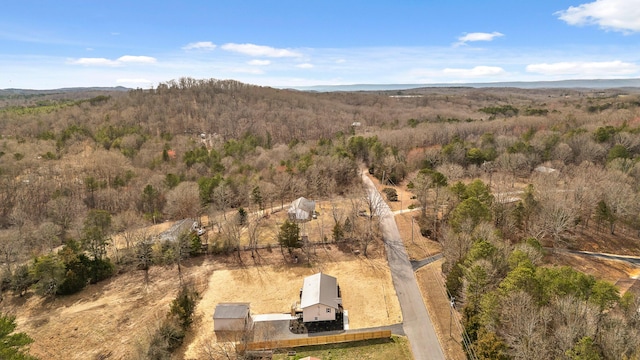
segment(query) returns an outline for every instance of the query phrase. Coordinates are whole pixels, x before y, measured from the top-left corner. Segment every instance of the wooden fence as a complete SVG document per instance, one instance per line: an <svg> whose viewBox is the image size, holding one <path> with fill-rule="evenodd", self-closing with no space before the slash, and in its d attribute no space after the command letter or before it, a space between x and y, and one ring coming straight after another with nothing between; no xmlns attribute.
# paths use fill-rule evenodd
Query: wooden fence
<svg viewBox="0 0 640 360"><path fill-rule="evenodd" d="M375 331L356 333L347 333L332 335L315 336L293 339L266 341L248 343L246 346L246 350L264 350L301 347L301 346L320 345L358 341L374 339L391 338L391 330L383 330L381 331Z"/></svg>

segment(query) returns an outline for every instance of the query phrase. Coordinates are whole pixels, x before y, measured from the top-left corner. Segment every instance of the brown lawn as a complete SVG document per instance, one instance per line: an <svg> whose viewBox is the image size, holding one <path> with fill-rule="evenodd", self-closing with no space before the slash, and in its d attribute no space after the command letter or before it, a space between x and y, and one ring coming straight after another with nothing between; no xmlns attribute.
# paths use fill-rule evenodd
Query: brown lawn
<svg viewBox="0 0 640 360"><path fill-rule="evenodd" d="M291 306L299 297L299 293L304 277L321 271L337 278L341 289L344 308L349 311L350 329L389 325L402 322L401 312L386 261L379 251L372 259L343 253L333 247L316 249L316 255L310 265L303 260L298 264L284 263L268 263L264 265L243 267L234 269L222 269L213 272L196 310L197 322L194 333L186 347L185 359L196 359L205 346L215 340L212 315L217 303L224 302L251 302L251 314L282 313L290 313ZM270 258L283 258L279 252L274 251Z"/></svg>
<svg viewBox="0 0 640 360"><path fill-rule="evenodd" d="M204 340L215 339L211 317L216 303L222 301L250 301L253 313L286 313L298 298L304 276L321 271L337 277L342 290L344 307L349 310L351 327L358 328L384 325L402 322L401 313L381 244L372 245L369 258L342 251L334 246L320 246L311 251L311 259L308 263L302 252L297 250L301 262L294 264L287 252L260 250L260 256L254 260L248 252L242 252L242 263L235 254L228 256L202 256L183 263L183 277L185 282L193 284L202 296L196 311L196 322L183 349L189 359ZM31 293L23 298L7 296L0 305L1 310L15 315L18 325L17 330L26 332L35 340L31 347L31 353L43 359L90 359L97 358L122 359L143 358L150 336L169 310L169 306L179 290L177 267L151 267L149 285L144 285L144 271L131 270L99 284L90 286L79 294L47 300Z"/></svg>

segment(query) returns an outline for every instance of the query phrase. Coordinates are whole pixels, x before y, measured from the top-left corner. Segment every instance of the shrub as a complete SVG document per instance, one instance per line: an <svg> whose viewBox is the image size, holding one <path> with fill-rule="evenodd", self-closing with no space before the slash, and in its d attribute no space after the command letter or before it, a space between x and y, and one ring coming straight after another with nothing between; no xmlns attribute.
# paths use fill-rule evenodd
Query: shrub
<svg viewBox="0 0 640 360"><path fill-rule="evenodd" d="M391 188L387 187L389 188L384 188L383 191L389 201L394 201L392 202L398 201L398 196L397 191L393 188Z"/></svg>
<svg viewBox="0 0 640 360"><path fill-rule="evenodd" d="M192 318L195 308L198 295L197 291L184 285L179 294L171 303L170 314L175 317L183 330L187 330L192 322Z"/></svg>
<svg viewBox="0 0 640 360"><path fill-rule="evenodd" d="M30 286L34 283L29 273L28 265L20 265L14 272L11 277L11 289L16 292L21 296L23 296Z"/></svg>
<svg viewBox="0 0 640 360"><path fill-rule="evenodd" d="M459 261L452 267L451 271L447 274L446 281L446 287L449 294L454 297L460 298L460 292L462 288L463 284L462 280L464 273L463 269Z"/></svg>
<svg viewBox="0 0 640 360"><path fill-rule="evenodd" d="M108 258L106 259L97 259L90 261L89 265L91 274L90 281L93 284L108 278L112 276L114 272L114 266Z"/></svg>
<svg viewBox="0 0 640 360"><path fill-rule="evenodd" d="M177 349L183 342L185 334L178 326L166 318L163 322L152 336L149 347L147 351L147 358L154 360L169 360L173 351Z"/></svg>

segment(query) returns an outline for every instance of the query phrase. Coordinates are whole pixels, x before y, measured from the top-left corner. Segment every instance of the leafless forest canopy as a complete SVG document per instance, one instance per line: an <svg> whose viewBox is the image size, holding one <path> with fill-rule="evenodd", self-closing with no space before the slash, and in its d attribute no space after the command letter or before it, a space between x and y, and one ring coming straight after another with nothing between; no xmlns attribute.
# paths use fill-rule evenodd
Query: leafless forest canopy
<svg viewBox="0 0 640 360"><path fill-rule="evenodd" d="M603 358L638 358L638 314L630 311L632 300L608 299L608 288L592 279L586 294L577 290L560 296L544 285L542 278L564 276L545 273L536 245L580 248L581 233L597 231L611 235L640 231L638 192L640 184L640 97L638 89L597 89L429 88L388 92L344 92L314 93L254 86L234 81L181 78L148 90L8 94L0 96L0 255L10 272L13 265L49 252L69 239L87 238L87 216L103 210L113 218L111 232L120 232L162 220L174 220L233 209L273 207L301 196L326 199L359 192L359 169L364 167L387 184L409 186L422 210L419 221L422 232L442 242L447 261L444 270L464 305L465 325L478 358L576 358L590 350ZM638 245L619 249L637 255Z"/></svg>

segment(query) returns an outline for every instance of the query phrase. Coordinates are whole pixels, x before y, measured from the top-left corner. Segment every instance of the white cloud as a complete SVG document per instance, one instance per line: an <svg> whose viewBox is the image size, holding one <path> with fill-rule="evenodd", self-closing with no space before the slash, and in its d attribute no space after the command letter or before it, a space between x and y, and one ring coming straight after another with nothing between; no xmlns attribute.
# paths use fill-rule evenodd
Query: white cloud
<svg viewBox="0 0 640 360"><path fill-rule="evenodd" d="M104 58L81 58L77 59L73 59L69 61L69 63L77 65L94 66L117 66L117 61L111 60Z"/></svg>
<svg viewBox="0 0 640 360"><path fill-rule="evenodd" d="M304 63L296 65L296 67L304 69L309 69L314 67L314 65L309 63Z"/></svg>
<svg viewBox="0 0 640 360"><path fill-rule="evenodd" d="M639 66L633 63L618 61L610 61L606 62L565 62L547 63L531 64L526 66L526 71L532 73L536 73L549 76L558 75L586 76L593 77L619 76L635 74L640 70Z"/></svg>
<svg viewBox="0 0 640 360"><path fill-rule="evenodd" d="M267 60L259 60L255 59L257 60L252 60L246 63L250 64L248 65L261 66L266 66L271 64L271 61Z"/></svg>
<svg viewBox="0 0 640 360"><path fill-rule="evenodd" d="M181 48L184 50L199 50L210 51L215 49L216 45L209 41L204 41L202 42L196 42L190 43Z"/></svg>
<svg viewBox="0 0 640 360"><path fill-rule="evenodd" d="M252 44L241 44L229 43L221 46L221 48L228 51L235 52L256 57L274 57L278 58L285 57L298 57L303 56L299 53L291 50L285 49L279 49L271 47Z"/></svg>
<svg viewBox="0 0 640 360"><path fill-rule="evenodd" d="M477 77L494 76L501 75L505 74L505 70L501 67L489 66L478 66L469 69L459 68L445 68L442 73L449 75L453 75L461 77Z"/></svg>
<svg viewBox="0 0 640 360"><path fill-rule="evenodd" d="M458 38L458 42L454 45L463 45L468 42L487 41L491 41L495 38L504 36L504 34L497 32L488 33L478 32L473 33L468 33Z"/></svg>
<svg viewBox="0 0 640 360"><path fill-rule="evenodd" d="M565 10L559 11L554 14L570 25L597 25L604 29L627 33L640 31L640 1L636 0L597 0L593 2L582 4L578 6L572 6Z"/></svg>
<svg viewBox="0 0 640 360"><path fill-rule="evenodd" d="M156 63L157 60L155 58L147 56L136 56L126 55L117 59L116 62L120 64L123 63L140 63L149 64Z"/></svg>
<svg viewBox="0 0 640 360"><path fill-rule="evenodd" d="M103 58L86 58L72 59L67 62L75 65L94 66L121 66L128 63L141 64L151 64L156 63L157 60L155 58L147 56L136 56L126 55L114 60Z"/></svg>

